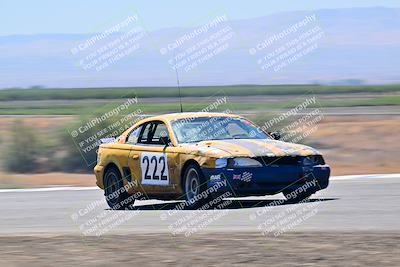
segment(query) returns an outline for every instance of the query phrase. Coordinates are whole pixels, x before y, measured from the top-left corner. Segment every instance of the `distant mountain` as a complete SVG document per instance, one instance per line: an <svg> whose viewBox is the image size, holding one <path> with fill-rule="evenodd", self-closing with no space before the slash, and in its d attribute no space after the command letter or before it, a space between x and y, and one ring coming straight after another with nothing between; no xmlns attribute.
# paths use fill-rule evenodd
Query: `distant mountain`
<svg viewBox="0 0 400 267"><path fill-rule="evenodd" d="M170 63L174 64L173 55L181 57L178 61L182 67L178 68L179 78L182 85L264 84L291 83L307 83L311 82L328 83L348 81L360 83L400 83L400 9L374 7L376 8L362 8L319 10L312 12L300 12L281 13L253 19L228 21L220 20L218 16L209 18L208 31L201 25L191 28L169 28L147 33L135 32L127 32L134 29L133 24L126 28L123 32L107 34L101 38L101 33L85 34L48 34L0 36L0 88L11 87L25 87L36 85L51 87L139 86L172 86L176 84L176 77ZM112 53L116 47L125 44L121 51L129 55L120 57ZM83 60L85 64L93 63L93 67L85 71L79 64ZM99 66L106 62L110 64L104 68ZM286 66L276 67L286 61Z"/></svg>

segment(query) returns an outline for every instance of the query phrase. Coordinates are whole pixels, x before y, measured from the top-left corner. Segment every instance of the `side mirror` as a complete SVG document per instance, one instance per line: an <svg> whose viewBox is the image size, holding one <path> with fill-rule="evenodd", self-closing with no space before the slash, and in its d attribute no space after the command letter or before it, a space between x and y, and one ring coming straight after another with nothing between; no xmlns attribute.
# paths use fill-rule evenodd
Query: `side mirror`
<svg viewBox="0 0 400 267"><path fill-rule="evenodd" d="M159 138L160 143L165 145L166 147L170 145L171 141L169 137L170 136L163 136Z"/></svg>
<svg viewBox="0 0 400 267"><path fill-rule="evenodd" d="M280 140L281 136L280 132L276 131L277 132L271 132L269 133L272 138L276 140Z"/></svg>
<svg viewBox="0 0 400 267"><path fill-rule="evenodd" d="M117 141L117 138L113 137L109 137L107 138L100 138L102 139L98 140L98 144L100 145L102 144L113 143Z"/></svg>

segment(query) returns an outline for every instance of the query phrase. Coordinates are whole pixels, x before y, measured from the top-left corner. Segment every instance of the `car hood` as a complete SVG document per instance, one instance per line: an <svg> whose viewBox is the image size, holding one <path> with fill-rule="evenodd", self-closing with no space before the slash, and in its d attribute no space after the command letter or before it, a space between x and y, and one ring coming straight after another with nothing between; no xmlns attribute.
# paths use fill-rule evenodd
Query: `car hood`
<svg viewBox="0 0 400 267"><path fill-rule="evenodd" d="M298 156L321 155L316 149L303 145L268 139L231 139L229 140L218 140L202 141L196 144L197 150L202 153L208 154L214 157L247 157L268 156L272 157L291 156Z"/></svg>

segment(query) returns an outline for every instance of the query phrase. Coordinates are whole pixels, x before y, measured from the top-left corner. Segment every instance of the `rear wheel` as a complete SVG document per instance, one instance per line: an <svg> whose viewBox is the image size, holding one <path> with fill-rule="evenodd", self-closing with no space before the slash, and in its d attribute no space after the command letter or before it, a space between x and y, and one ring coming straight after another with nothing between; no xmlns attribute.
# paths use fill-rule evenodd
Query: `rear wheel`
<svg viewBox="0 0 400 267"><path fill-rule="evenodd" d="M122 177L119 171L116 167L111 167L107 169L107 170L104 176L104 186L105 196L107 203L111 209L115 209L117 210L131 208L133 205L135 200L133 195L131 196L127 193L123 185Z"/></svg>

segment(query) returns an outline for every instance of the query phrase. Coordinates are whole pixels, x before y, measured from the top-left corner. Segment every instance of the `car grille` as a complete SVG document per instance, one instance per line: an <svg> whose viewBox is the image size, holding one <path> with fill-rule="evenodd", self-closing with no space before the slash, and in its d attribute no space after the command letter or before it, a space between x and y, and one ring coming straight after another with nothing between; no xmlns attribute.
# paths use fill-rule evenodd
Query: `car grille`
<svg viewBox="0 0 400 267"><path fill-rule="evenodd" d="M306 157L302 156L293 156L273 157L269 157L265 156L263 157L256 157L255 159L262 163L265 166L297 166L302 164L303 160ZM323 157L320 155L317 155L313 156L306 156L311 159L313 163L313 165L321 165L325 164Z"/></svg>
<svg viewBox="0 0 400 267"><path fill-rule="evenodd" d="M266 166L273 165L298 165L300 160L300 158L298 157L285 156L283 157L258 157L257 160L258 160L263 164Z"/></svg>

